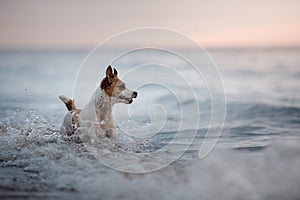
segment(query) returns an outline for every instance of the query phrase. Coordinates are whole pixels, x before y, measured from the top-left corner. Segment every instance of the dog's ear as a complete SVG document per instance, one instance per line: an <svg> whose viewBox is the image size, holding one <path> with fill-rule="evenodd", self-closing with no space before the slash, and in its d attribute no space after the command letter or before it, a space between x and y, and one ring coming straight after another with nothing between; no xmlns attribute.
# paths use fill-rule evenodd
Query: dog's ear
<svg viewBox="0 0 300 200"><path fill-rule="evenodd" d="M113 71L111 66L109 65L106 70L106 77L103 79L102 80L100 86L101 89L104 89L108 87L112 84L112 80L114 77Z"/></svg>
<svg viewBox="0 0 300 200"><path fill-rule="evenodd" d="M117 76L118 74L117 70L114 68L113 70L114 72L114 76Z"/></svg>
<svg viewBox="0 0 300 200"><path fill-rule="evenodd" d="M101 81L100 88L103 89L104 89L110 86L111 86L112 82L110 78L106 77Z"/></svg>
<svg viewBox="0 0 300 200"><path fill-rule="evenodd" d="M106 70L106 77L109 78L113 78L114 77L112 69L113 68L109 65Z"/></svg>

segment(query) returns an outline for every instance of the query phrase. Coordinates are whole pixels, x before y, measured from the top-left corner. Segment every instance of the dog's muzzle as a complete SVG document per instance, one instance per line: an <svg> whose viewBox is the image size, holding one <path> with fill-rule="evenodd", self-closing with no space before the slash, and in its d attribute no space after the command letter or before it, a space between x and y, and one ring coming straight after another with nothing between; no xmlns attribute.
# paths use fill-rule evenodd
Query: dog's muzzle
<svg viewBox="0 0 300 200"><path fill-rule="evenodd" d="M133 101L132 98L136 98L138 93L135 91L132 93L132 95L128 102L129 102L130 105Z"/></svg>
<svg viewBox="0 0 300 200"><path fill-rule="evenodd" d="M133 98L137 98L138 93L135 91L133 91L131 95L131 97L121 96L120 95L120 99L126 100L128 103L129 104L131 104L133 102Z"/></svg>
<svg viewBox="0 0 300 200"><path fill-rule="evenodd" d="M132 98L136 98L138 93L135 91L132 93Z"/></svg>

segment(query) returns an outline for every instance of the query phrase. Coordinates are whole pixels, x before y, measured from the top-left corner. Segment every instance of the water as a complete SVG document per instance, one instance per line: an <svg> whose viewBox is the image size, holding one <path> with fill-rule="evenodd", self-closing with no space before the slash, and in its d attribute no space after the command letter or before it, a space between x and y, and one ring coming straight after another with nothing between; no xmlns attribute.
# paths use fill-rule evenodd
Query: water
<svg viewBox="0 0 300 200"><path fill-rule="evenodd" d="M125 75L121 78L132 88L147 77L163 77L173 90L171 91L158 85L145 85L138 89L139 97L130 105L117 105L114 111L115 119L120 129L130 135L118 135L113 139L103 138L101 150L109 155L119 156L119 151L152 152L162 148L172 140L179 126L180 116L179 107L190 113L194 113L195 102L201 110L201 120L197 129L194 128L193 116L185 118L186 122L179 132L179 137L174 146L180 148L196 133L194 142L177 161L162 169L151 173L135 174L119 172L102 164L92 152L88 151L78 136L67 137L60 134L59 129L66 109L57 97L61 94L72 97L74 82L78 68L88 51L4 51L0 51L0 144L0 198L61 199L83 198L89 199L219 199L265 199L299 199L300 175L299 171L300 163L299 131L300 123L300 64L299 49L245 49L243 50L210 50L209 52L219 67L225 85L227 100L226 119L221 137L212 152L203 159L198 159L198 152L207 131L207 125L211 116L211 103L204 84L190 76L191 69L179 60L165 56L165 61L187 76L191 84L202 95L192 98L182 82L171 80L176 74L172 75L166 70L157 70L153 64L144 69L132 78ZM133 58L129 56L114 63L117 67L121 76L131 65L138 65L149 60L159 60L154 52L141 52ZM146 166L137 163L129 167L138 170ZM84 104L85 98L77 100L80 107ZM94 90L94 85L85 89L87 93ZM161 159L147 161L153 165ZM164 151L166 158L174 155ZM100 70L99 77L103 76Z"/></svg>

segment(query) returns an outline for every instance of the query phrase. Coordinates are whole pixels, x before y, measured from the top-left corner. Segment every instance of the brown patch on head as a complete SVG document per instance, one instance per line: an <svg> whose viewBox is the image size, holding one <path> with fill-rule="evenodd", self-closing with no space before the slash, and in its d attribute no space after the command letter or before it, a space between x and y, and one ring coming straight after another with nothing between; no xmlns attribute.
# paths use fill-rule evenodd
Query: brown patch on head
<svg viewBox="0 0 300 200"><path fill-rule="evenodd" d="M114 69L112 70L111 66L108 66L106 72L106 77L101 81L100 88L104 90L105 90L106 94L107 94L111 97L112 96L116 96L124 90L126 89L125 85L118 77L118 73L116 69Z"/></svg>

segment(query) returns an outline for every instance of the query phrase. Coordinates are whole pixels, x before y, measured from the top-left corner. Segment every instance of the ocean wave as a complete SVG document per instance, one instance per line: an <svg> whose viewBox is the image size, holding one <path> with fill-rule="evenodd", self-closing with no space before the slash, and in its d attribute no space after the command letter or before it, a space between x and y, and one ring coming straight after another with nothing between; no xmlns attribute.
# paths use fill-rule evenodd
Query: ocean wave
<svg viewBox="0 0 300 200"><path fill-rule="evenodd" d="M181 158L165 168L155 172L138 175L118 172L102 164L87 150L81 142L76 142L76 136L64 138L55 130L49 129L46 119L36 113L30 112L24 119L23 123L2 123L1 127L0 176L1 180L0 187L0 196L8 198L50 198L71 199L75 197L79 199L159 199L218 199L221 195L223 199L295 199L299 198L300 177L298 172L300 148L297 141L285 140L273 141L268 148L261 146L246 146L233 149L216 149L204 159L200 160L194 155L198 152L191 150L187 151ZM244 127L247 131L263 129L261 127ZM174 133L161 133L161 136L167 136ZM206 130L199 130L199 134L205 134Z"/></svg>

